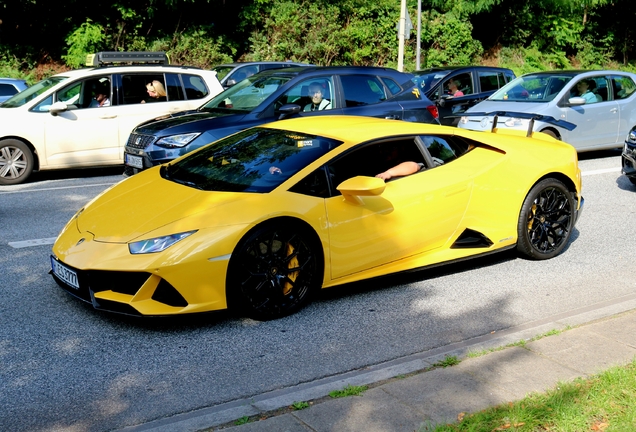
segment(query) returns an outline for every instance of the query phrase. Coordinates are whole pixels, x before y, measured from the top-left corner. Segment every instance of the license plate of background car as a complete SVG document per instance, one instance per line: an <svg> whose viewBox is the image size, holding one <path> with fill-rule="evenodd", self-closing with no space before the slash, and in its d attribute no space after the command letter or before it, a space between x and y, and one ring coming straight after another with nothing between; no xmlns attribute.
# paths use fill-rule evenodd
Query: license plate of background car
<svg viewBox="0 0 636 432"><path fill-rule="evenodd" d="M53 273L60 279L75 289L79 289L78 278L76 272L68 268L51 256L51 264Z"/></svg>
<svg viewBox="0 0 636 432"><path fill-rule="evenodd" d="M140 157L132 155L126 153L125 156L125 164L131 166L135 168L143 169L143 159Z"/></svg>

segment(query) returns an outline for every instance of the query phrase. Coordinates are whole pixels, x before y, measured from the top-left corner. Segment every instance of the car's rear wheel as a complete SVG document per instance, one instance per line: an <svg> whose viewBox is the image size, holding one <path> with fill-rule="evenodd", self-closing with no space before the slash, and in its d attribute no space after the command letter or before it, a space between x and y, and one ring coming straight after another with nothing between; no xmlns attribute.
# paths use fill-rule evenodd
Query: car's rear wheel
<svg viewBox="0 0 636 432"><path fill-rule="evenodd" d="M254 229L244 237L236 248L229 263L227 285L228 303L231 308L237 308L250 317L261 320L275 319L294 313L308 303L312 295L322 284L322 252L312 233L297 222L287 221L264 224Z"/></svg>
<svg viewBox="0 0 636 432"><path fill-rule="evenodd" d="M7 185L22 183L29 177L33 170L34 164L34 158L32 152L26 144L18 140L12 139L0 140L0 184Z"/></svg>
<svg viewBox="0 0 636 432"><path fill-rule="evenodd" d="M517 250L533 259L539 260L552 258L561 252L568 242L574 225L575 217L575 202L571 193L560 180L549 178L541 181L534 186L527 196L522 206L518 222L518 237Z"/></svg>

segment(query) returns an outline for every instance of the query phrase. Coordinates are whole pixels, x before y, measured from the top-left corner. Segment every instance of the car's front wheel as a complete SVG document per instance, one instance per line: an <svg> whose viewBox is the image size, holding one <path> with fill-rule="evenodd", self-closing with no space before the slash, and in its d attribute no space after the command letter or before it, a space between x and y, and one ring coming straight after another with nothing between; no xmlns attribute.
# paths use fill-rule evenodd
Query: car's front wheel
<svg viewBox="0 0 636 432"><path fill-rule="evenodd" d="M227 282L228 303L230 307L237 307L250 317L261 320L275 319L294 313L308 303L311 296L322 284L322 254L319 243L308 229L296 222L289 221L264 224L254 229L244 237L236 248L229 263Z"/></svg>
<svg viewBox="0 0 636 432"><path fill-rule="evenodd" d="M33 170L34 164L34 158L32 152L26 144L18 140L12 139L0 140L0 185L8 185L22 183L29 177Z"/></svg>
<svg viewBox="0 0 636 432"><path fill-rule="evenodd" d="M518 222L518 237L517 250L533 259L539 260L552 258L561 252L568 242L575 222L575 201L571 193L560 180L549 178L541 181L534 186L527 196L522 206Z"/></svg>

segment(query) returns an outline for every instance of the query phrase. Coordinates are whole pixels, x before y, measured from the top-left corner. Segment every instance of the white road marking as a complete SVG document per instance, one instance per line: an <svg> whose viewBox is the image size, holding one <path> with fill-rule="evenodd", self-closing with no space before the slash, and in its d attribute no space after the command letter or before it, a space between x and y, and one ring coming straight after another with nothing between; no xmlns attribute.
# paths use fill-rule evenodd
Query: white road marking
<svg viewBox="0 0 636 432"><path fill-rule="evenodd" d="M45 238L29 240L13 242L9 242L8 245L14 248L21 248L54 244L57 237L50 238Z"/></svg>
<svg viewBox="0 0 636 432"><path fill-rule="evenodd" d="M104 183L102 184L90 184L79 186L64 186L47 188L31 189L23 189L6 191L0 190L0 194L12 194L19 193L34 192L51 191L55 190L74 189L81 187L81 188L90 187L94 187L101 186L99 187L107 186L111 186L115 183Z"/></svg>

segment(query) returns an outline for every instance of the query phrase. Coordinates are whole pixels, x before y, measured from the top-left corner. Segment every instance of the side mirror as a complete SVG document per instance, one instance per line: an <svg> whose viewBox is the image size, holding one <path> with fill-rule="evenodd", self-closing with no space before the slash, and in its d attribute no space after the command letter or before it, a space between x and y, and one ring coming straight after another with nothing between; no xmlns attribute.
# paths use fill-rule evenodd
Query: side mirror
<svg viewBox="0 0 636 432"><path fill-rule="evenodd" d="M376 177L357 176L344 181L336 187L338 189L346 200L356 204L361 204L363 203L359 197L362 196L378 196L384 192L386 185L384 180Z"/></svg>
<svg viewBox="0 0 636 432"><path fill-rule="evenodd" d="M578 106L586 104L586 100L582 97L573 97L569 99L568 100L568 105L571 106Z"/></svg>
<svg viewBox="0 0 636 432"><path fill-rule="evenodd" d="M451 98L451 96L442 94L437 100L436 102L438 106L443 107L446 105L446 101Z"/></svg>
<svg viewBox="0 0 636 432"><path fill-rule="evenodd" d="M285 104L279 108L280 115L278 119L279 120L281 120L289 117L300 112L302 110L301 109L300 105L294 104Z"/></svg>
<svg viewBox="0 0 636 432"><path fill-rule="evenodd" d="M238 82L234 79L228 79L225 83L225 87L228 88L233 86Z"/></svg>
<svg viewBox="0 0 636 432"><path fill-rule="evenodd" d="M61 112L68 110L68 107L66 103L59 101L51 105L49 109L49 112L54 116L58 115Z"/></svg>

